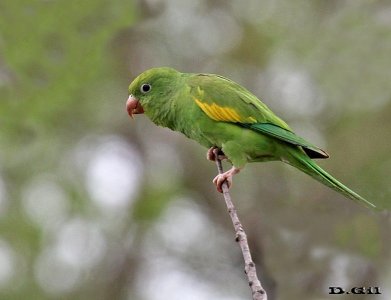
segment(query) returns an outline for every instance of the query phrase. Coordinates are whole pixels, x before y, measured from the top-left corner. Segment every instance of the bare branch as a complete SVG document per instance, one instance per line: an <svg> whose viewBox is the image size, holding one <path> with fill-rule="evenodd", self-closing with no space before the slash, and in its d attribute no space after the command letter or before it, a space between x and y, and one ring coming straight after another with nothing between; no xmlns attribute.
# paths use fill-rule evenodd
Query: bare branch
<svg viewBox="0 0 391 300"><path fill-rule="evenodd" d="M242 225L237 215L237 211L233 204L229 193L229 189L225 181L222 186L223 194L229 214L235 230L236 237L235 239L238 243L241 249L245 264L245 273L247 276L248 282L251 289L252 293L253 300L267 300L267 294L257 276L255 264L252 260L251 254L247 240L247 237ZM218 154L219 150L215 148L214 152L215 156L215 160L218 170L219 174L223 174L223 169L221 161Z"/></svg>

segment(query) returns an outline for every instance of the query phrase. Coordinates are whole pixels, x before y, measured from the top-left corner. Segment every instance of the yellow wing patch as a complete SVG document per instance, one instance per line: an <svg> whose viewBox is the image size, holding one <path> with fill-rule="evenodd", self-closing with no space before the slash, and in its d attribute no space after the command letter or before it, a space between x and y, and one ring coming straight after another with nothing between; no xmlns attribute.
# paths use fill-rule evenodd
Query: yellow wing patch
<svg viewBox="0 0 391 300"><path fill-rule="evenodd" d="M251 123L256 123L257 121L255 118L251 117L247 117L245 118L241 117L235 109L227 107L222 107L214 103L210 104L201 102L201 101L195 98L194 99L197 104L203 111L205 113L212 119L218 121L230 122Z"/></svg>

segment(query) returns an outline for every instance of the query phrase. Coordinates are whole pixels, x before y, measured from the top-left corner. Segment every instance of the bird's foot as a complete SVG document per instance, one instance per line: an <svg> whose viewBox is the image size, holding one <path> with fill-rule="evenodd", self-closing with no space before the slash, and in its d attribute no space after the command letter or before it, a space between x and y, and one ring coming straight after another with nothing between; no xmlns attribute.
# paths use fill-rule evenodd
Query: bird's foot
<svg viewBox="0 0 391 300"><path fill-rule="evenodd" d="M211 161L215 161L216 157L215 152L218 151L218 159L223 160L227 158L222 151L217 148L217 147L214 146L209 149L208 148L207 155L207 159Z"/></svg>
<svg viewBox="0 0 391 300"><path fill-rule="evenodd" d="M217 191L221 193L223 192L222 187L223 183L226 182L229 189L232 185L232 181L233 175L234 175L240 172L240 168L232 167L231 169L221 174L219 174L213 179L213 183L216 185Z"/></svg>

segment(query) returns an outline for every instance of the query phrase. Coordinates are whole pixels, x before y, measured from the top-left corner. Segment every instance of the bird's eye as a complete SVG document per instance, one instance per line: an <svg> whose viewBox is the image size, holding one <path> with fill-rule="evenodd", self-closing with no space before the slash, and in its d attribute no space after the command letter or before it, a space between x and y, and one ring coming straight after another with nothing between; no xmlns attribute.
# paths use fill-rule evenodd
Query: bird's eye
<svg viewBox="0 0 391 300"><path fill-rule="evenodd" d="M140 91L143 93L148 93L151 89L152 88L150 84L146 83L147 84L142 84L140 88Z"/></svg>

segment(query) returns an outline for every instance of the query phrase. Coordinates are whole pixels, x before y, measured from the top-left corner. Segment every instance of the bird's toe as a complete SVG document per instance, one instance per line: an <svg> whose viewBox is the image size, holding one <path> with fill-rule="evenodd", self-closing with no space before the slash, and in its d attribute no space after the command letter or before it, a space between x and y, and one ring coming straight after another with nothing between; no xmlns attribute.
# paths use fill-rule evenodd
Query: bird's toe
<svg viewBox="0 0 391 300"><path fill-rule="evenodd" d="M229 189L231 187L232 183L232 176L226 175L228 174L223 173L218 175L213 179L213 183L216 185L217 191L221 193L223 192L222 187L223 183L226 182Z"/></svg>
<svg viewBox="0 0 391 300"><path fill-rule="evenodd" d="M218 156L217 156L219 160L223 160L227 159L227 158L223 152L224 151L220 150L218 147L212 146L214 147L209 148L206 155L207 159L211 161L215 161L216 159L216 152Z"/></svg>
<svg viewBox="0 0 391 300"><path fill-rule="evenodd" d="M218 148L215 147L212 147L208 149L207 154L206 156L208 160L213 161L215 161L215 155L214 150Z"/></svg>

